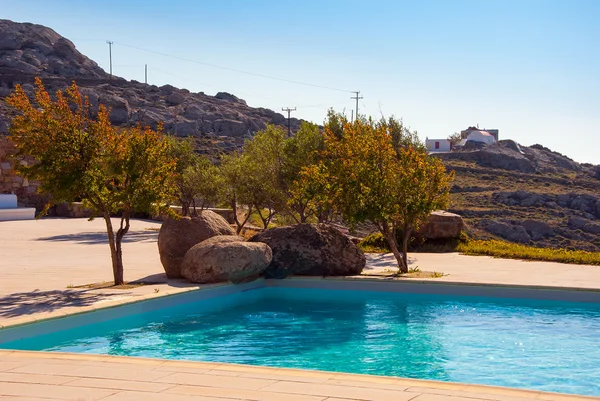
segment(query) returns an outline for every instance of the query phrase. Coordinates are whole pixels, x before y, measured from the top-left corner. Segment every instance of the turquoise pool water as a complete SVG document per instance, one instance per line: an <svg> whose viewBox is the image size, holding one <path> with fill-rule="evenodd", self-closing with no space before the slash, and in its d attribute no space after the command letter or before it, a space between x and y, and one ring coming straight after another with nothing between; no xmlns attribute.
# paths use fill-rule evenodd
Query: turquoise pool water
<svg viewBox="0 0 600 401"><path fill-rule="evenodd" d="M242 293L131 316L0 345L4 348L136 356L189 360L226 362L383 375L495 385L600 396L600 304L490 298L282 288L263 288Z"/></svg>

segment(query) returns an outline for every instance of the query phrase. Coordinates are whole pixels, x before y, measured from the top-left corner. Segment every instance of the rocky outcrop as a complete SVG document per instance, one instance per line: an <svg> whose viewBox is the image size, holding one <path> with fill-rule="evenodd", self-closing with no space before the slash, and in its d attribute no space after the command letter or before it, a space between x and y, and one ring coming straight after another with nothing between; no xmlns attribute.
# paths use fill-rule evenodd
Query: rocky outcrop
<svg viewBox="0 0 600 401"><path fill-rule="evenodd" d="M246 139L269 124L287 124L284 116L271 110L247 106L245 101L225 92L219 92L214 97L201 92L195 93L168 85L159 87L134 81L128 81L115 76L111 77L92 60L79 52L71 42L51 29L40 25L0 20L0 134L6 133L10 121L9 110L2 100L19 82L28 93L33 93L33 83L36 76L41 77L47 89L53 92L65 88L75 80L83 94L87 96L95 109L101 102L111 108L110 119L113 124L120 126L129 126L141 123L155 127L162 121L165 131L184 137L191 136L196 137L199 150L206 153L228 151L241 147ZM293 132L300 126L300 120L292 118L291 125Z"/></svg>
<svg viewBox="0 0 600 401"><path fill-rule="evenodd" d="M545 194L520 190L513 192L498 192L493 194L492 198L495 202L509 206L530 207L544 207L552 209L563 208L581 212L589 218L600 218L600 198L589 194L578 194L574 193L566 194Z"/></svg>
<svg viewBox="0 0 600 401"><path fill-rule="evenodd" d="M522 243L526 243L531 241L531 237L523 226L516 224L511 224L504 222L493 220L485 220L481 222L481 224L485 230L492 234L512 242Z"/></svg>
<svg viewBox="0 0 600 401"><path fill-rule="evenodd" d="M226 281L237 283L246 282L258 278L272 261L272 252L268 245L260 242L245 242L238 236L217 236L206 240L190 248L186 253L181 266L181 273L184 278L195 283L214 283Z"/></svg>
<svg viewBox="0 0 600 401"><path fill-rule="evenodd" d="M446 160L461 160L474 162L483 166L508 170L514 170L529 173L535 172L536 168L533 162L522 153L516 151L510 147L502 146L501 144L487 145L482 144L480 147L473 150L469 148L464 150L453 152L436 154L436 156Z"/></svg>
<svg viewBox="0 0 600 401"><path fill-rule="evenodd" d="M68 78L78 77L95 78L108 78L108 74L93 61L77 51L73 43L45 26L28 23L18 23L7 20L0 20L0 72L7 74L11 72L15 74L27 74L37 76L53 75Z"/></svg>
<svg viewBox="0 0 600 401"><path fill-rule="evenodd" d="M352 241L335 228L324 224L317 225L299 224L300 225L273 228L260 233L251 238L250 242L264 242L273 250L273 260L265 272L265 278L284 278L291 275L329 276L336 276L357 275L361 273L365 265L366 261L364 254Z"/></svg>
<svg viewBox="0 0 600 401"><path fill-rule="evenodd" d="M168 218L164 221L159 232L158 241L158 247L161 261L166 273L169 278L181 278L181 264L187 251L195 245L212 237L220 235L234 235L235 231L231 227L224 218L213 212L205 210L197 217L181 217L180 219Z"/></svg>
<svg viewBox="0 0 600 401"><path fill-rule="evenodd" d="M461 160L474 162L482 166L507 170L518 171L524 173L531 173L540 172L555 173L561 170L566 170L576 172L584 170L580 164L561 154L553 151L540 145L534 145L530 147L522 146L511 140L506 140L490 145L479 143L471 144L468 142L466 146L450 153L435 154L445 160Z"/></svg>
<svg viewBox="0 0 600 401"><path fill-rule="evenodd" d="M461 216L456 214L440 210L431 213L428 220L428 223L423 226L417 233L417 237L428 239L445 239L458 238L464 226L464 222Z"/></svg>
<svg viewBox="0 0 600 401"><path fill-rule="evenodd" d="M537 241L541 239L554 236L555 232L554 228L545 222L536 220L525 220L519 223L525 229L532 240Z"/></svg>
<svg viewBox="0 0 600 401"><path fill-rule="evenodd" d="M568 220L568 226L575 229L579 229L587 233L599 235L600 233L600 224L593 222L581 217L575 216L570 216Z"/></svg>

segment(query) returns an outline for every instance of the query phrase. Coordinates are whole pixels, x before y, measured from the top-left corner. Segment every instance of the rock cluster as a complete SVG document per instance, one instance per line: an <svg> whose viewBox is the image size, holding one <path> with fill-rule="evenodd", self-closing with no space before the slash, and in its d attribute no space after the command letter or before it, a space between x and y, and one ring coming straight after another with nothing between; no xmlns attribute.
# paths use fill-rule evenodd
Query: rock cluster
<svg viewBox="0 0 600 401"><path fill-rule="evenodd" d="M534 238L537 240L546 237L554 236L554 231L552 227L545 223L536 220L516 221L482 220L480 224L487 231L492 234L512 242L523 243L528 243Z"/></svg>
<svg viewBox="0 0 600 401"><path fill-rule="evenodd" d="M256 235L248 242L234 234L223 218L212 212L204 210L199 218L184 217L179 219L168 218L163 224L159 233L158 242L160 258L168 278L183 278L195 283L213 283L226 281L237 283L253 280L263 275L267 278L284 278L293 274L321 276L361 274L366 262L366 258L360 249L346 236L333 226L302 224L295 226L270 229Z"/></svg>
<svg viewBox="0 0 600 401"><path fill-rule="evenodd" d="M552 209L564 208L582 212L586 218L592 219L595 218L600 218L600 199L595 196L587 194L577 194L573 193L567 194L545 194L520 190L512 192L500 192L492 194L492 199L498 203L510 206L531 207L544 207Z"/></svg>

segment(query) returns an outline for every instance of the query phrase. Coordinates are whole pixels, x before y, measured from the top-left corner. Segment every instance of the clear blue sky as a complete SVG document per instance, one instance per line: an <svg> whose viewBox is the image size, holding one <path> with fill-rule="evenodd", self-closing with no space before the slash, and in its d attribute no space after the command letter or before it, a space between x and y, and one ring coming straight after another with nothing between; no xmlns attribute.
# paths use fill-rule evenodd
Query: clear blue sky
<svg viewBox="0 0 600 401"><path fill-rule="evenodd" d="M266 107L279 111L285 106L299 107L294 116L321 123L329 106L349 114L354 105L349 91L360 90L364 98L360 103L360 112L372 115L396 115L423 137L443 138L470 125L500 129L500 136L527 145L540 143L580 161L600 163L600 0L448 0L378 1L326 0L278 1L188 0L152 1L0 0L0 18L43 24L72 40L78 49L108 70L108 40L113 40L113 71L117 76L144 81L144 63L149 65L149 82L158 85L167 83L210 94L225 90L245 99L250 105ZM123 43L180 57L261 74L341 89L349 92L322 89L262 78L161 56L127 47Z"/></svg>

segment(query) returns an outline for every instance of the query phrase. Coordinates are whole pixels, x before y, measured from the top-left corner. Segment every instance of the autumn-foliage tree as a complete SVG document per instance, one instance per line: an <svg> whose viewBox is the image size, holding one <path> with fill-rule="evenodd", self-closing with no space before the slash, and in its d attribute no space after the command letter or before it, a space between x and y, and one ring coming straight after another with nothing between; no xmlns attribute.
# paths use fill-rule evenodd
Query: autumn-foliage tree
<svg viewBox="0 0 600 401"><path fill-rule="evenodd" d="M430 157L421 147L417 148L410 143L414 138L388 121L377 122L362 119L351 123L341 119L333 130L327 123L325 127L325 146L321 160L317 166L312 166L304 170L305 179L324 184L328 196L336 210L351 224L368 221L376 225L387 241L396 259L401 272L408 272L407 255L408 242L412 232L426 221L431 211L445 207L449 197L449 184L453 174L448 174L440 160ZM344 125L341 136L339 124ZM398 245L397 233L402 239Z"/></svg>
<svg viewBox="0 0 600 401"><path fill-rule="evenodd" d="M149 212L158 213L168 211L167 202L174 197L172 180L175 172L175 162L170 156L170 142L166 141L160 131L141 126L119 130L111 125L106 108L100 105L97 113L93 113L88 100L82 97L75 83L63 93L58 91L54 100L45 89L40 79L36 79L35 100L31 101L19 85L6 101L19 112L10 129L11 138L20 154L32 156L37 162L29 166L18 166L19 170L24 176L41 182L40 190L51 195L51 200L44 212L54 203L69 202L80 199L98 215L102 216L106 223L115 285L123 284L122 240L129 230L131 218L135 212ZM121 216L115 228L111 218L114 214Z"/></svg>

